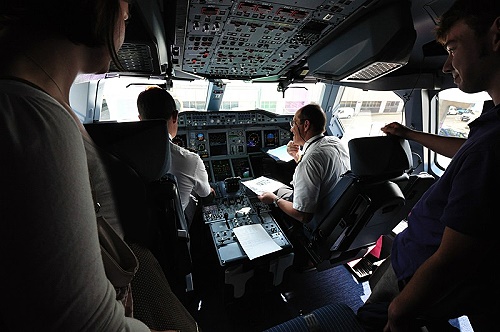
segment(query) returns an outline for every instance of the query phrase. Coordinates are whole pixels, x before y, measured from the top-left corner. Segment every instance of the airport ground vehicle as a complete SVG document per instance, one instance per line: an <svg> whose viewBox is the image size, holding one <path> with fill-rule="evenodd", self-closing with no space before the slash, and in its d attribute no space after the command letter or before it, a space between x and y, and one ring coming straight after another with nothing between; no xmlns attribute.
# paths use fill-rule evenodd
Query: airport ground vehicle
<svg viewBox="0 0 500 332"><path fill-rule="evenodd" d="M450 106L448 109L448 110L447 114L450 115L455 115L457 114L457 110L455 106Z"/></svg>
<svg viewBox="0 0 500 332"><path fill-rule="evenodd" d="M338 113L337 114L338 118L342 119L348 118L348 119L354 116L354 109L350 107L342 107L338 109Z"/></svg>
<svg viewBox="0 0 500 332"><path fill-rule="evenodd" d="M227 178L253 179L263 175L276 177L285 183L290 173L279 171L281 164L269 158L264 151L284 145L291 137L289 123L298 108L310 102L318 102L327 114L329 135L338 135L345 142L357 137L381 135L380 127L389 122L398 121L427 132L438 133L444 128L458 136L466 136L469 130L466 122L455 116L446 116L450 105L466 109L489 99L483 95L465 95L455 90L451 77L440 72L447 53L434 40L432 30L435 20L450 4L449 0L423 1L358 0L310 1L299 3L295 1L166 1L143 0L135 4L125 43L120 53L126 72L113 71L103 77L82 77L72 90L72 105L83 122L137 121L136 96L147 85L159 85L168 89L181 103L178 143L196 150L205 162L212 182L222 200L228 193L222 185ZM242 295L223 279L230 273L212 242L216 232L208 223L199 225L198 233L193 235L193 256L206 262L194 280L194 294L189 294L187 304L205 331L258 331L290 318L301 310L307 311L333 301L347 301L355 309L368 294L367 284L353 278L343 265L321 272L298 273L287 268L277 286L264 271L254 270ZM450 160L412 143L417 173L423 170L438 178ZM352 108L356 116L339 119L335 114L337 108ZM320 295L326 288L330 294Z"/></svg>

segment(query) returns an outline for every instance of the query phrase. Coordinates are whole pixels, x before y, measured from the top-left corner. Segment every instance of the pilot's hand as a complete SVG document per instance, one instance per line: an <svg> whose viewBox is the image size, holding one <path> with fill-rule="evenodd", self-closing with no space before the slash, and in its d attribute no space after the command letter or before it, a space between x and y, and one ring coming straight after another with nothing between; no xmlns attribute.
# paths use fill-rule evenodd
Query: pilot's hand
<svg viewBox="0 0 500 332"><path fill-rule="evenodd" d="M393 122L389 124L388 124L381 128L381 131L388 135L392 135L401 137L407 139L409 134L409 133L413 130L397 122Z"/></svg>
<svg viewBox="0 0 500 332"><path fill-rule="evenodd" d="M260 195L257 196L260 201L266 204L272 204L276 196L274 193L269 192L265 192Z"/></svg>
<svg viewBox="0 0 500 332"><path fill-rule="evenodd" d="M287 153L294 158L294 159L297 163L300 159L300 146L297 144L293 143L293 141L289 141L287 145Z"/></svg>

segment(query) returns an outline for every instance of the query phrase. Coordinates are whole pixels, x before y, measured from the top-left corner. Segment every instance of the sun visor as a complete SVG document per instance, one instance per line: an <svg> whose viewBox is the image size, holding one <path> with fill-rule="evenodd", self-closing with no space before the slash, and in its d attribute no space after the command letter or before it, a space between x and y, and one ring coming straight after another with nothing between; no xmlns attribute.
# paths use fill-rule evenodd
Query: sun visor
<svg viewBox="0 0 500 332"><path fill-rule="evenodd" d="M398 1L377 9L362 17L347 30L334 37L320 49L307 58L310 73L315 77L337 81L364 83L370 82L403 66L407 63L416 38L409 1Z"/></svg>

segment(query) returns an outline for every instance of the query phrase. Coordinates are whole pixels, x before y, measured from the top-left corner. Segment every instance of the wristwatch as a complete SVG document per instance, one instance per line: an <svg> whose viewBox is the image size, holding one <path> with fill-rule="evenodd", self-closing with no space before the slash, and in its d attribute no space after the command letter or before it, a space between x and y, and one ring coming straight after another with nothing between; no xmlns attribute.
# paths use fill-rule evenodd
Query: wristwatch
<svg viewBox="0 0 500 332"><path fill-rule="evenodd" d="M275 207L279 207L278 205L278 201L282 198L278 196L274 199L273 203Z"/></svg>

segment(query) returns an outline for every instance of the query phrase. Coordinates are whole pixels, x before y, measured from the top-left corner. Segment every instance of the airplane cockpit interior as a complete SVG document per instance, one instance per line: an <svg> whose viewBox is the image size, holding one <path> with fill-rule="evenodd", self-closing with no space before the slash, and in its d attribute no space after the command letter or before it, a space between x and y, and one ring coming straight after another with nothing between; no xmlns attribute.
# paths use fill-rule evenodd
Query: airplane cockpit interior
<svg viewBox="0 0 500 332"><path fill-rule="evenodd" d="M467 119L446 113L452 103L443 92L455 87L452 76L444 74L441 69L448 53L435 39L433 31L437 18L452 5L450 0L269 0L142 0L133 2L124 44L118 53L123 70L112 65L108 74L78 77L71 91L71 104L81 121L89 126L91 135L100 135L113 125L139 122L136 101L139 93L152 85L167 90L176 101L178 110L177 133L170 142L200 156L215 194L211 202L192 196L198 207L192 224L175 227L189 244L190 276L171 288L198 322L202 331L263 331L288 320L334 302L345 302L355 311L370 294L369 278L389 253L392 239L405 225L405 218L416 201L443 172L446 162L414 142L389 138L379 130L385 124L396 121L415 128L468 134ZM326 122L325 135L338 137L349 152L351 165L328 197L321 198L320 210L298 235L275 206L261 202L258 197L263 188L277 190L276 185L290 185L297 163L286 152L286 144L293 140L291 125L296 110L310 103L317 103L325 112ZM123 142L132 145L146 143L132 140L139 125L124 130ZM310 264L306 268L295 266L298 250L308 256ZM471 100L453 104L466 109L475 105ZM453 121L454 128L444 126L445 120ZM108 136L93 137L99 143Z"/></svg>

